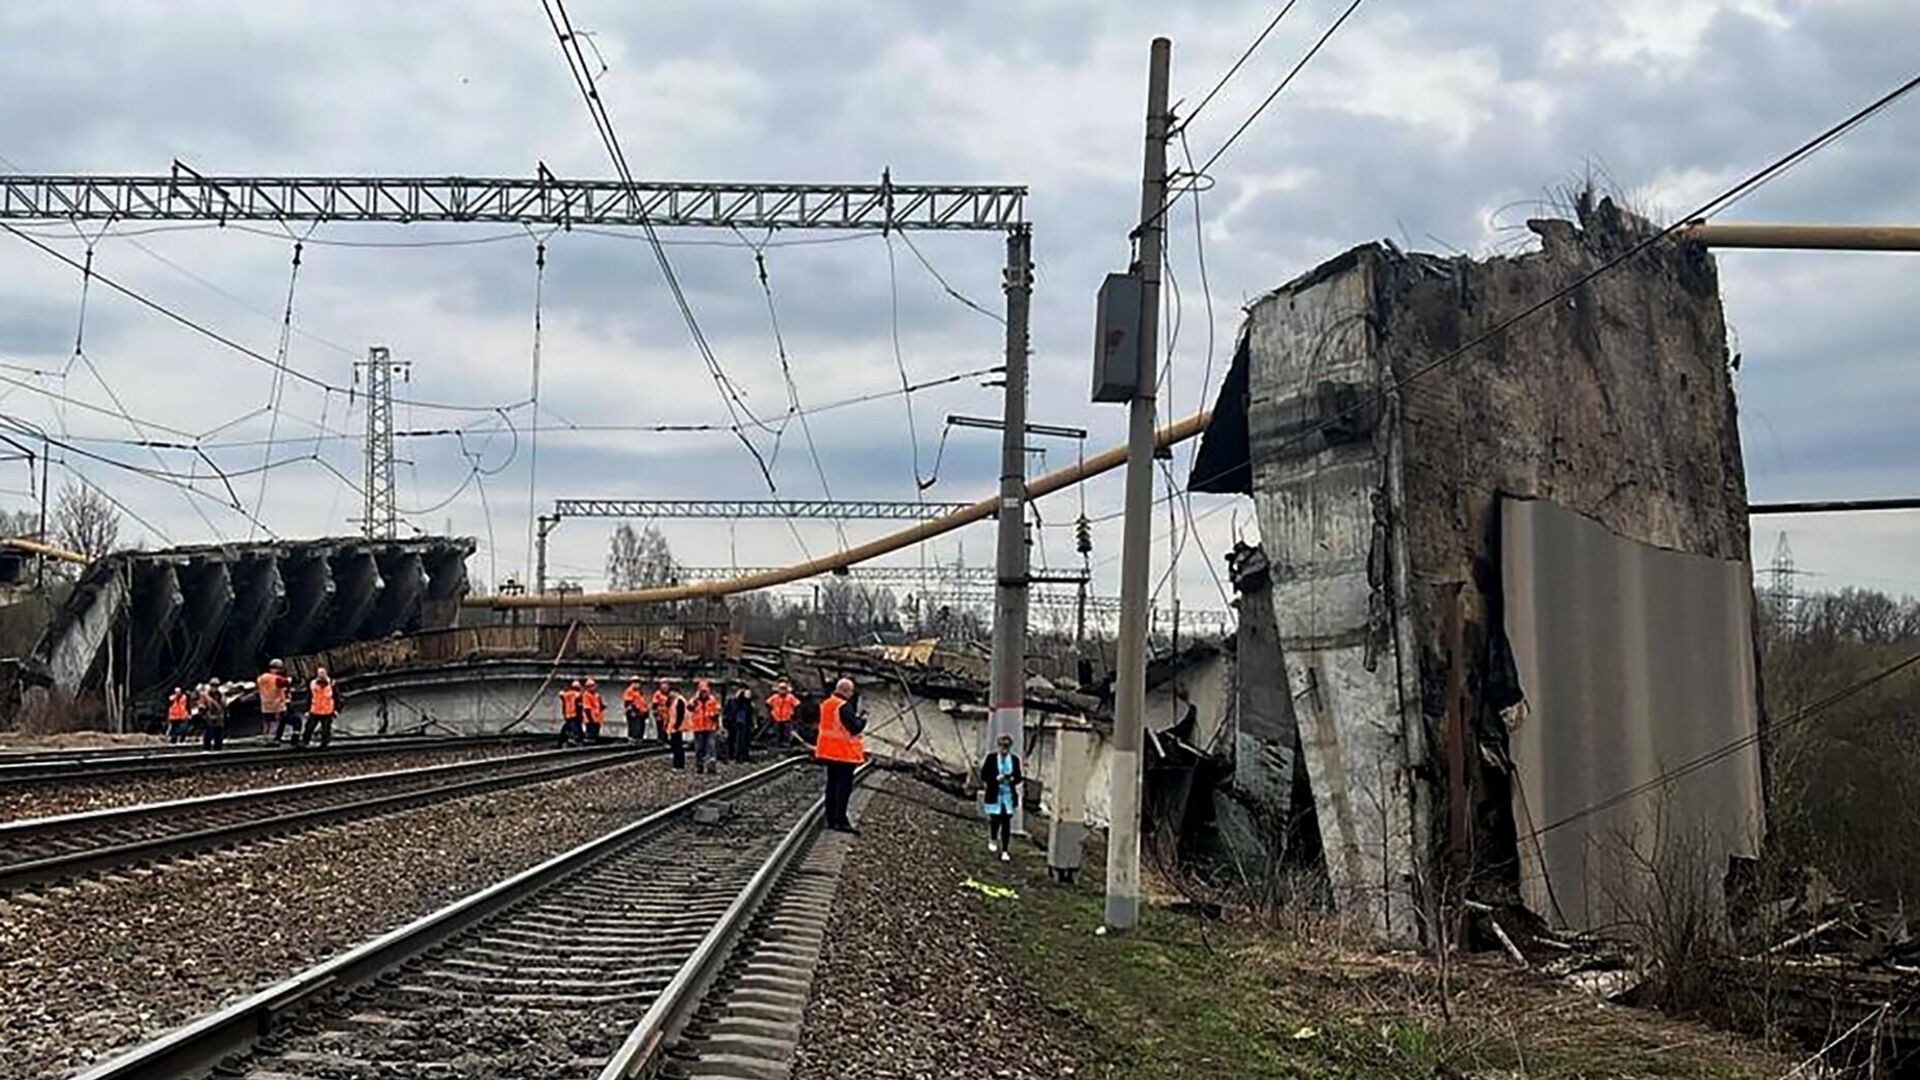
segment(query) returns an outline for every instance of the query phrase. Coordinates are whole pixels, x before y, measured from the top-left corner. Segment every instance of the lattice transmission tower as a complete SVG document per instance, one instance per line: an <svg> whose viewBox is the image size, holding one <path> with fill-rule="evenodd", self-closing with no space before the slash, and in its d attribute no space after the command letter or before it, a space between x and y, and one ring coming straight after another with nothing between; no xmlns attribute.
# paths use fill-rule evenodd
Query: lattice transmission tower
<svg viewBox="0 0 1920 1080"><path fill-rule="evenodd" d="M363 532L368 539L394 539L397 532L397 507L394 448L393 381L396 374L404 381L410 381L410 362L393 360L386 346L370 346L366 360L355 362L355 384L365 388L367 399L366 413Z"/></svg>

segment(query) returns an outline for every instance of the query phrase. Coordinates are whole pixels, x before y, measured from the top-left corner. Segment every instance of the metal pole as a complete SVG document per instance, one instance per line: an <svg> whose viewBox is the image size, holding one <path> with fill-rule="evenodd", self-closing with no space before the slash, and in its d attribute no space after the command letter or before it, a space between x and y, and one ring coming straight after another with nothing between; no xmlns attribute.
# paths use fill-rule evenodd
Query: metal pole
<svg viewBox="0 0 1920 1080"><path fill-rule="evenodd" d="M548 535L559 520L557 516L539 515L536 520L536 568L535 589L536 595L544 596L547 591L547 567Z"/></svg>
<svg viewBox="0 0 1920 1080"><path fill-rule="evenodd" d="M1137 923L1140 885L1140 820L1147 636L1149 555L1155 434L1159 298L1166 181L1166 150L1170 121L1167 104L1171 42L1162 36L1151 43L1140 225L1137 236L1141 282L1138 380L1130 406L1121 574L1121 604L1115 688L1115 721L1111 777L1106 909L1106 925L1115 930L1129 929Z"/></svg>
<svg viewBox="0 0 1920 1080"><path fill-rule="evenodd" d="M48 494L50 455L50 441L44 438L41 456L41 478L39 496L39 514L37 538L42 544L50 542L47 533ZM43 554L38 557L37 566L37 588L44 593L46 583L45 578L46 558Z"/></svg>
<svg viewBox="0 0 1920 1080"><path fill-rule="evenodd" d="M1032 279L1030 231L1023 227L1008 233L1004 287L1006 302L1005 374L1000 489L997 509L996 600L990 663L989 717L982 757L1003 733L1011 737L1018 752L1025 756L1024 721L1025 662L1028 614L1028 560L1025 513L1027 499L1025 442L1028 389L1028 324ZM1012 828L1024 832L1024 815L1017 807Z"/></svg>

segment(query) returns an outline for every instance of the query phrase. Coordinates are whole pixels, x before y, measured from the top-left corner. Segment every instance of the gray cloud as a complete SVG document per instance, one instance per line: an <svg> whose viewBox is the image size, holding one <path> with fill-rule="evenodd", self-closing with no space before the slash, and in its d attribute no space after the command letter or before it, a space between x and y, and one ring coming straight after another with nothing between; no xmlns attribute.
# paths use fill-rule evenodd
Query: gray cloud
<svg viewBox="0 0 1920 1080"><path fill-rule="evenodd" d="M1647 0L1586 7L1476 3L1367 8L1221 162L1201 200L1220 377L1242 302L1355 243L1374 238L1483 253L1513 237L1488 223L1515 225L1589 173L1666 213L1680 212L1908 74L1920 8L1861 0ZM1033 322L1035 418L1090 427L1099 446L1121 438L1122 414L1085 402L1089 302L1102 274L1125 264L1135 212L1145 41L1158 31L1176 38L1175 89L1190 107L1270 14L1265 5L972 2L871 7L841 2L630 5L574 0L573 13L609 61L601 84L638 172L652 177L858 180L1021 182L1031 185L1038 273ZM0 155L39 171L160 171L175 155L212 171L415 173L606 173L606 162L537 8L517 1L475 4L454 24L431 7L356 3L92 9L47 1L9 4L0 19L11 62L0 70ZM1740 406L1757 496L1910 489L1913 347L1904 259L1752 253L1723 259L1727 307L1743 358ZM416 360L413 398L508 403L526 394L532 330L531 241L479 245L393 249L308 247L288 355L297 367L345 388L354 356L377 340ZM550 244L543 402L557 416L594 423L715 420L724 413L642 243L573 234ZM109 380L141 415L197 432L242 418L220 436L312 450L310 421L357 433L362 416L348 396L290 384L267 416L272 372L110 297L95 296L87 331ZM767 263L802 396L812 404L896 382L883 241L770 250ZM100 247L103 268L267 354L275 352L290 243L211 230L140 238L219 292L110 237ZM540 494L761 495L766 483L728 435L548 434L540 449ZM1911 108L1905 105L1743 203L1734 216L1758 220L1910 220L1920 211ZM786 400L750 255L736 249L673 247L673 262L726 370L771 420ZM836 495L912 496L911 440L898 399L820 415L814 429ZM945 297L903 248L897 251L903 355L915 378L994 361L1000 329ZM0 352L60 356L71 346L75 275L0 238ZM1209 155L1343 5L1305 2L1190 130L1195 155ZM526 443L507 471L419 522L483 534L491 515L498 563L517 570L525 556ZM289 533L341 532L357 498L309 462L273 474L264 516ZM1168 222L1184 309L1173 378L1181 411L1203 400L1205 321L1189 207ZM1855 544L1844 525L1791 523L1802 563L1897 577L1898 522ZM991 308L1001 304L998 237L916 237L954 284ZM178 491L99 467L88 472L175 539L202 539L207 529ZM683 522L670 529L677 545L766 563L796 554L790 535ZM418 441L401 501L435 503L468 478L469 463L451 439ZM993 437L974 431L953 437L934 498L971 498L992 485ZM928 468L947 411L992 412L995 393L968 384L916 398L916 433ZM794 426L774 470L782 493L812 494L819 484ZM321 240L435 241L488 231L420 226L405 230L325 228ZM1229 540L1231 501L1196 499L1203 539L1215 553ZM593 568L606 531L564 529L555 556ZM402 425L494 424L484 415L403 408ZM1178 579L1190 603L1213 594L1210 577L1190 559ZM318 448L357 479L357 445L341 439ZM19 391L1 408L46 421L46 405ZM119 438L127 425L95 416L74 430ZM1118 502L1115 481L1086 493L1096 515ZM258 462L262 447L216 453L231 468ZM1096 560L1117 552L1117 530L1100 526ZM209 506L221 528L245 534L244 519ZM833 530L806 526L809 544L830 545Z"/></svg>

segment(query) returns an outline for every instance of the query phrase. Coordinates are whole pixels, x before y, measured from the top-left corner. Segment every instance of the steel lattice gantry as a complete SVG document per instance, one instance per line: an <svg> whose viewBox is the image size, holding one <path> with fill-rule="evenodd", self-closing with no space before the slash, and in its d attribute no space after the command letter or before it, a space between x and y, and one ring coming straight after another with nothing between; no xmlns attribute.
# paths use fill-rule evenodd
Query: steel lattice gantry
<svg viewBox="0 0 1920 1080"><path fill-rule="evenodd" d="M850 580L878 584L892 584L914 586L927 583L943 586L962 584L989 586L995 582L996 575L993 567L977 566L960 567L948 566L930 566L924 569L910 566L856 566L848 569L843 575L836 573L828 576L844 576ZM770 567L678 566L675 572L680 581L721 580L769 572L776 568Z"/></svg>
<svg viewBox="0 0 1920 1080"><path fill-rule="evenodd" d="M1025 187L974 185L722 183L570 179L554 176L543 167L533 177L321 177L205 176L177 163L171 173L155 175L0 175L0 220L218 221L427 223L446 222L601 226L1012 231L1025 230Z"/></svg>
<svg viewBox="0 0 1920 1080"><path fill-rule="evenodd" d="M561 499L554 502L553 518L684 518L759 519L898 520L925 520L964 508L969 504L938 502L850 500L648 500L604 499Z"/></svg>

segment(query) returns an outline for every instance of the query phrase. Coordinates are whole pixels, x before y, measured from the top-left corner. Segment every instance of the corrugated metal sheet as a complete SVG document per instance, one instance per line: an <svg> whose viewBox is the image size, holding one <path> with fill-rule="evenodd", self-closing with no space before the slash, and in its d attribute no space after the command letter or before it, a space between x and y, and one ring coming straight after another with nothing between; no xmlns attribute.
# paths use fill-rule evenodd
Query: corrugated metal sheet
<svg viewBox="0 0 1920 1080"><path fill-rule="evenodd" d="M1764 823L1752 624L1751 572L1747 564L1665 550L1620 538L1597 523L1548 501L1505 499L1500 506L1505 623L1526 700L1524 712L1510 727L1510 749L1516 772L1514 812L1520 843L1523 896L1532 908L1563 925L1584 930L1630 918L1663 845L1683 845L1687 859L1717 885L1729 854L1756 854Z"/></svg>

